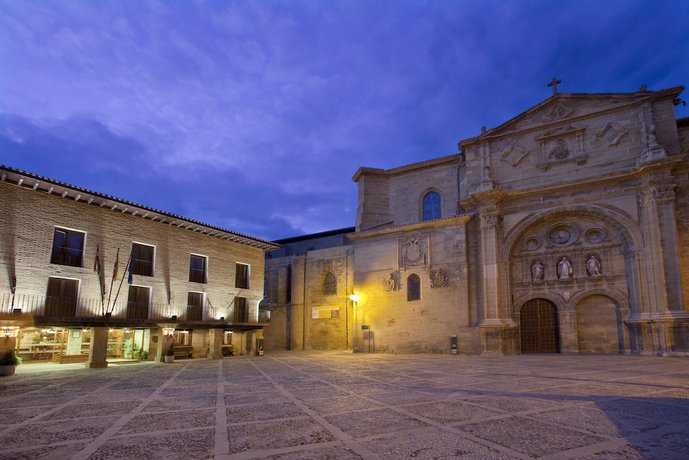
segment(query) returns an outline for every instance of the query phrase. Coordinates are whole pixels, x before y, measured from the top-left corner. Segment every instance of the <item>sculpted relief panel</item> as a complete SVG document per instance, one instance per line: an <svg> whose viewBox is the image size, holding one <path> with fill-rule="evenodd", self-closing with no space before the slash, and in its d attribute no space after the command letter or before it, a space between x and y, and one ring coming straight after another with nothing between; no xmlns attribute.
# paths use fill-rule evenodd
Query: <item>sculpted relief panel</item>
<svg viewBox="0 0 689 460"><path fill-rule="evenodd" d="M569 283L579 282L594 283L611 279L624 270L624 260L621 250L621 244L613 232L599 222L589 218L578 218L572 215L572 218L541 224L532 229L516 244L511 256L511 264L512 282L524 286L538 287L544 285L565 286Z"/></svg>
<svg viewBox="0 0 689 460"><path fill-rule="evenodd" d="M399 241L399 267L402 269L407 269L413 267L428 265L429 261L428 249L429 247L428 236L417 233L412 233L407 235Z"/></svg>

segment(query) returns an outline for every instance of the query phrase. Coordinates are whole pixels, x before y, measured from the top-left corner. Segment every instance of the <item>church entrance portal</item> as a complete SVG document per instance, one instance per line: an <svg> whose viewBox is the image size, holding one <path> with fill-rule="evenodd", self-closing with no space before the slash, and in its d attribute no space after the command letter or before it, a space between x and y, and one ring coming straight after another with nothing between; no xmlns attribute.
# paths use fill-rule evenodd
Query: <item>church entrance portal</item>
<svg viewBox="0 0 689 460"><path fill-rule="evenodd" d="M534 299L526 303L521 309L520 315L521 349L522 353L555 353L559 352L559 337L557 311L555 305L549 301L544 299Z"/></svg>

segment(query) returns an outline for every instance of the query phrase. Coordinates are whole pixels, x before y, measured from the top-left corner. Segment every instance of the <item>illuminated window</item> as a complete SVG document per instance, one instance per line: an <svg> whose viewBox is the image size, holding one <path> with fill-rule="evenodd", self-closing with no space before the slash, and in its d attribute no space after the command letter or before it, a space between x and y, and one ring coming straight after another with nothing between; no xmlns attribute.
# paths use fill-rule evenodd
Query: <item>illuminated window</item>
<svg viewBox="0 0 689 460"><path fill-rule="evenodd" d="M249 265L238 263L236 265L236 272L235 287L243 289L249 289Z"/></svg>
<svg viewBox="0 0 689 460"><path fill-rule="evenodd" d="M436 192L429 192L424 196L422 205L423 211L422 221L426 221L441 218L441 199L440 195Z"/></svg>
<svg viewBox="0 0 689 460"><path fill-rule="evenodd" d="M207 257L199 255L192 254L190 257L189 281L193 282L202 283L207 283L207 275L206 271L207 267Z"/></svg>
<svg viewBox="0 0 689 460"><path fill-rule="evenodd" d="M137 243L133 243L132 247L131 260L132 273L138 275L149 276L153 276L154 254L154 246Z"/></svg>
<svg viewBox="0 0 689 460"><path fill-rule="evenodd" d="M50 263L78 267L82 267L84 240L86 235L82 232L55 227L54 236Z"/></svg>
<svg viewBox="0 0 689 460"><path fill-rule="evenodd" d="M76 317L77 300L79 287L79 280L51 277L49 277L48 282L45 306L45 316Z"/></svg>
<svg viewBox="0 0 689 460"><path fill-rule="evenodd" d="M337 292L337 285L336 278L333 273L329 272L325 276L323 284L323 293L326 295L335 295Z"/></svg>
<svg viewBox="0 0 689 460"><path fill-rule="evenodd" d="M420 278L417 274L413 274L408 277L407 282L407 301L415 301L420 300L420 296L421 286Z"/></svg>

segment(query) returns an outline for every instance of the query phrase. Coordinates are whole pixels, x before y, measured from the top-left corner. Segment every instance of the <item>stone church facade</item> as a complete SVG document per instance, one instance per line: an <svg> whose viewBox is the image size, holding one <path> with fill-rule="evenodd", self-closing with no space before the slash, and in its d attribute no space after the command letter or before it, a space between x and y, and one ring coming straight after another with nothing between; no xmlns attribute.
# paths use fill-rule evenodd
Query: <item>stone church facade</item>
<svg viewBox="0 0 689 460"><path fill-rule="evenodd" d="M265 342L272 348L341 349L383 352L448 352L495 354L530 352L578 352L689 355L689 119L676 119L674 108L684 87L629 93L589 94L559 94L555 88L552 96L502 125L460 142L457 154L391 169L360 168L353 177L358 186L358 210L355 230L336 243L316 245L295 255L284 252L266 262L273 314ZM339 310L333 317L323 313L332 306ZM330 291L334 279L338 289Z"/></svg>

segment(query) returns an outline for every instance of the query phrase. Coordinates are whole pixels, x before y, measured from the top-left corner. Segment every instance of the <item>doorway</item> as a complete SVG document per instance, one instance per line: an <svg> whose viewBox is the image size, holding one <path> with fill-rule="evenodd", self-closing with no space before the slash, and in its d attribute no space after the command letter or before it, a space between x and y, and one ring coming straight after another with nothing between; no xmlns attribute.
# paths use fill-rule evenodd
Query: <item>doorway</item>
<svg viewBox="0 0 689 460"><path fill-rule="evenodd" d="M522 308L520 314L521 353L559 353L559 333L557 313L557 309L553 303L544 299L534 299L527 302Z"/></svg>

